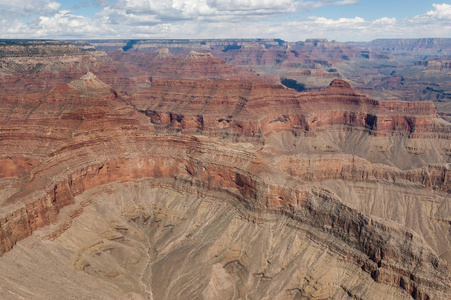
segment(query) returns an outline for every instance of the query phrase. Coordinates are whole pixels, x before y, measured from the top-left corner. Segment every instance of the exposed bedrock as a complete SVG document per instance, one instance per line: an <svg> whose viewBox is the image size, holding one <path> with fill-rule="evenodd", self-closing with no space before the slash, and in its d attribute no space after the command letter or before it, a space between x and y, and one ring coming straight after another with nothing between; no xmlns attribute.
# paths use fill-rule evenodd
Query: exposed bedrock
<svg viewBox="0 0 451 300"><path fill-rule="evenodd" d="M5 44L0 44L0 94L15 94L19 92L39 92L44 91L79 78L90 71L95 73L104 81L115 86L120 91L132 91L138 89L140 85L148 86L149 78L146 72L133 65L116 64L105 52L96 50L91 46L74 45L55 42L51 45L47 42L40 42L9 45Z"/></svg>
<svg viewBox="0 0 451 300"><path fill-rule="evenodd" d="M87 275L107 281L106 296L119 289L128 297L168 299L182 298L170 290L187 291L194 297L212 298L224 292L229 297L284 295L279 298L371 298L378 289L399 299L450 299L451 224L449 147L449 123L438 119L430 103L392 105L355 93L345 81L335 81L324 92L299 94L281 87L262 82L204 81L163 80L154 82L151 88L126 98L88 72L80 79L43 93L3 97L4 104L0 109L0 150L0 184L8 191L0 193L0 252L5 264L14 264L14 256L27 260L28 255L18 255L33 243L66 262L77 256L67 272L84 271L75 276L88 287ZM210 246L215 243L220 249L242 238L243 246L251 238L250 246L236 255L215 252ZM158 215L155 206L177 210L178 225L167 222L162 228L154 224L167 221L167 215ZM190 286L186 260L200 261L196 284ZM349 274L349 282L327 276L329 262L338 273ZM125 257L133 258L134 263L120 265L118 271L106 268ZM249 143L234 143L216 137L252 137ZM111 232L102 227L117 221L125 223ZM95 229L84 236L83 219ZM260 228L271 228L282 235L266 233ZM128 186L123 194L110 186ZM201 218L190 220L193 215L208 216L208 222ZM381 123L368 115L392 120ZM230 236L219 239L225 229L230 230ZM159 280L151 276L153 270L162 274ZM140 205L147 207L135 213L129 213ZM30 295L23 289L15 292L25 297ZM145 195L132 194L133 186ZM268 254L273 253L279 263L275 264ZM206 208L197 211L190 209L192 205ZM198 235L194 232L197 227L206 229ZM108 263L100 259L108 251ZM262 261L256 262L246 258L255 256ZM308 260L296 263L298 255ZM166 200L167 193L179 195ZM415 156L418 165L409 165ZM267 250L274 244L278 250ZM174 288L180 280L180 290ZM94 236L104 238L95 242Z"/></svg>
<svg viewBox="0 0 451 300"><path fill-rule="evenodd" d="M276 170L272 170L255 155L237 148L212 150L221 145L193 138L151 136L144 139L138 139L133 142L141 151L122 158L109 156L107 151L103 160L93 164L88 153L96 149L99 145L79 147L76 165L71 166L69 156L73 156L75 147L67 147L31 172L32 179L23 190L7 201L12 203L3 209L1 224L1 238L2 253L8 251L18 242L40 227L55 222L62 208L75 203L74 198L91 189L113 182L123 182L146 178L155 178L154 186L168 188L181 192L202 195L215 195L216 201L226 201L241 209L243 214L255 222L265 222L265 216L282 214L292 219L293 225L307 230L318 230L331 236L332 240L326 239L317 242L336 252L346 260L358 265L377 282L400 287L417 299L424 299L435 296L443 297L449 290L449 270L446 262L439 258L417 233L390 222L367 216L346 205L334 194L310 181L309 183L292 179ZM417 188L424 185L423 177L406 176L405 185ZM355 182L354 174L346 175L343 167L341 175ZM101 148L116 144L117 140L103 140L106 145ZM42 190L36 193L36 186L41 186ZM312 234L311 239L319 238ZM440 176L439 180L448 180Z"/></svg>
<svg viewBox="0 0 451 300"><path fill-rule="evenodd" d="M196 132L212 136L228 135L233 136L253 137L261 140L262 135L267 135L271 132L290 130L294 132L305 131L313 131L325 126L340 125L351 126L355 129L365 129L377 136L402 134L417 138L432 136L448 140L451 132L449 124L437 118L433 102L378 101L353 91L347 82L338 79L333 81L329 87L322 92L299 93L282 87L265 83L226 81L201 81L159 80L153 82L152 87L132 95L129 100L140 110L146 113L152 123L163 129L170 129L188 132Z"/></svg>
<svg viewBox="0 0 451 300"><path fill-rule="evenodd" d="M409 169L451 162L451 147L449 143L451 135L451 124L437 117L433 102L378 101L356 92L344 80L334 80L327 89L321 92L298 93L283 87L260 82L156 80L150 88L132 95L128 99L137 109L145 114L157 132L203 135L257 144L286 153L319 152L329 152L353 154L373 162L378 162L404 169Z"/></svg>
<svg viewBox="0 0 451 300"><path fill-rule="evenodd" d="M277 214L267 214L264 222L254 222L243 209L219 198L212 193L199 197L196 193L178 192L171 188L155 187L162 184L152 179L117 182L89 190L76 197L74 205L64 208L58 217L58 222L40 229L1 258L0 265L3 270L10 270L0 274L1 282L8 283L1 288L2 299L14 299L20 296L37 299L62 298L98 298L100 294L110 299L176 299L197 298L210 299L263 298L269 294L274 299L296 299L300 298L319 299L329 298L344 299L377 299L389 294L396 299L413 299L407 292L389 285L377 283L359 266L318 242L319 238L325 238L328 234L312 229L306 231L293 226L292 218ZM28 279L19 283L13 279L24 276Z"/></svg>
<svg viewBox="0 0 451 300"><path fill-rule="evenodd" d="M217 58L209 53L203 53L191 51L188 55L182 58L178 59L170 56L162 58L161 56L166 54L158 52L151 56L141 63L145 64L150 76L154 79L162 78L177 79L212 80L237 80L259 82L267 82L275 84L280 84L280 80L276 77L272 76L260 76L249 69L227 64L223 59ZM125 60L129 57L124 56Z"/></svg>

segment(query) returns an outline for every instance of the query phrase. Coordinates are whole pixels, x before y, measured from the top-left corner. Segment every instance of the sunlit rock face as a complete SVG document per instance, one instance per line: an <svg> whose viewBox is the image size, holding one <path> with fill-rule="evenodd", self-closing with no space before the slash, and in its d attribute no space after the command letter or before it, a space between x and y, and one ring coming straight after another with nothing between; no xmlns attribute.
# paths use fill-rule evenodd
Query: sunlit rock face
<svg viewBox="0 0 451 300"><path fill-rule="evenodd" d="M322 91L300 93L250 73L229 66L211 55L193 52L184 58L191 71L201 73L203 64L215 77L202 80L166 75L140 86L131 81L107 81L92 69L72 80L33 92L2 93L0 112L0 233L1 299L60 299L64 298L157 299L386 299L449 299L451 295L450 263L451 185L451 125L438 117L433 103L376 100L354 90L347 81L335 79ZM175 60L166 50L161 48L156 58Z"/></svg>

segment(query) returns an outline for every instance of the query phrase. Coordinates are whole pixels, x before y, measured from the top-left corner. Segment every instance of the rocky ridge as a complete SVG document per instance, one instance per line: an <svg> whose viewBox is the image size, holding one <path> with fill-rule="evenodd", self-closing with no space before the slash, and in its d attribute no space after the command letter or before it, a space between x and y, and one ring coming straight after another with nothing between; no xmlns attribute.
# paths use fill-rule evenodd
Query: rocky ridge
<svg viewBox="0 0 451 300"><path fill-rule="evenodd" d="M263 139L272 132L289 131L295 134L302 132L319 131L323 127L339 125L348 126L350 130L370 130L372 135L382 136L402 134L418 138L429 136L435 136L448 141L450 132L449 124L437 118L433 102L378 101L354 91L344 80L333 80L328 88L319 93L299 93L289 89L264 83L227 81L180 81L172 80L156 80L149 89L140 91L130 97L129 101L139 110L145 113L157 128L199 132L211 136L233 136L247 138Z"/></svg>
<svg viewBox="0 0 451 300"><path fill-rule="evenodd" d="M155 59L155 55L162 47L180 61L192 51L203 53L211 53L214 57L221 58L227 63L258 74L260 78L266 76L276 76L282 79L293 79L306 90L319 91L326 88L332 79L345 79L358 91L377 99L397 99L407 101L433 101L437 106L439 114L449 122L449 105L450 99L449 70L447 62L450 51L449 39L399 39L379 40L363 43L343 43L321 39L309 39L305 41L291 42L275 39L184 40L133 40L89 41L97 48L106 51L113 59L121 62L118 67L123 68L125 62L130 66L138 65L142 69L149 69L156 67L166 72L164 78L178 78L193 79L193 77L182 77L180 73L172 72L172 76L160 66L164 64ZM167 59L160 57L161 62Z"/></svg>
<svg viewBox="0 0 451 300"><path fill-rule="evenodd" d="M447 38L423 38L421 39L379 39L366 43L357 44L373 49L378 49L388 51L396 52L413 53L422 55L427 54L439 54L450 55L451 39Z"/></svg>
<svg viewBox="0 0 451 300"><path fill-rule="evenodd" d="M116 68L115 64L112 60L105 52L96 50L91 46L83 46L70 44L61 42L45 43L30 43L32 42L20 43L4 44L0 43L0 94L13 94L18 91L23 92L41 92L69 82L79 78L90 71L96 73L101 79L109 84L113 84L120 90L127 90L132 91L139 84L146 84L149 80L144 71L133 66L124 66L121 68Z"/></svg>
<svg viewBox="0 0 451 300"><path fill-rule="evenodd" d="M370 298L377 289L396 294L399 299L445 299L450 296L449 249L450 212L449 197L451 182L449 146L450 124L437 118L433 103L423 102L378 101L356 92L344 81L335 79L325 91L313 93L297 93L282 86L259 82L213 80L201 81L170 79L154 80L151 87L125 98L90 72L79 79L40 93L3 96L0 112L1 158L1 185L9 192L1 194L0 227L0 250L7 263L29 240L46 232L43 239L55 246L78 226L77 220L95 213L120 222L134 220L136 225L118 226L109 240L146 241L120 232L137 230L159 240L155 247L166 246L155 253L150 250L133 252L140 262L145 257L151 267L126 288L105 270L110 263L95 260L96 252L84 252L84 238L71 247L84 254L64 268L70 270L74 266L85 273L84 278L99 277L109 283L109 291L131 292L144 298L158 297L169 298L171 283L180 280L171 275L173 262L180 249L159 239L159 221L169 222L142 199L143 210L135 217L127 217L126 211L133 209L135 200L126 201L119 214L96 208L96 196L90 197L88 193L108 193L106 204L116 202L114 186L135 184L155 198L149 202L166 209L183 204L158 195L167 191L194 196L177 200L192 203L199 201L214 211L225 205L238 218L241 225L256 231L254 224L285 224L287 235L305 245L311 243L318 258L326 248L335 263L363 274L360 282L323 286L323 292L313 292L324 277L318 273L304 274L291 286L284 286L283 297L351 297ZM288 265L277 271L268 266L275 261L268 256L264 272L252 260L217 253L218 262L200 260L206 274L195 285L200 289L192 294L212 297L222 290L214 280L226 280L230 285L231 298L237 298L233 285L244 295L253 291L256 297L262 297L254 287L268 281L268 290L294 270ZM357 136L388 157L384 164L375 164L376 154L354 153L342 143ZM144 275L159 271L158 262L167 262L168 283L153 281ZM215 228L209 220L200 226L213 227L200 234L199 244L206 246ZM393 154L401 149L407 151L407 164ZM122 244L111 242L110 252L125 251ZM232 220L216 215L226 229ZM397 213L387 212L387 202L397 209ZM257 238L254 245L273 245ZM419 166L404 167L414 160L421 161ZM259 253L261 246L255 246L248 255ZM194 284L182 280L181 290ZM274 235L274 244L287 245ZM187 231L180 241L189 241ZM23 289L17 293L27 295Z"/></svg>
<svg viewBox="0 0 451 300"><path fill-rule="evenodd" d="M150 54L138 55L129 55L122 53L111 55L118 61L129 64L131 63L135 64L141 68L146 70L147 74L154 80L159 78L174 79L209 80L235 80L263 82L269 82L275 84L280 84L280 79L273 76L260 76L248 68L227 64L224 60L216 57L209 53L191 51L186 55L179 57L175 56L166 48L160 48L155 52Z"/></svg>

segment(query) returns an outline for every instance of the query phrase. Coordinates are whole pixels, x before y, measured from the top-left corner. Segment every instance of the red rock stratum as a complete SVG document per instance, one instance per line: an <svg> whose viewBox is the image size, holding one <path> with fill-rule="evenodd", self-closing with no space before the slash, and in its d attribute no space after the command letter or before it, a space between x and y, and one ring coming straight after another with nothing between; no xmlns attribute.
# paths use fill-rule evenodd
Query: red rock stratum
<svg viewBox="0 0 451 300"><path fill-rule="evenodd" d="M335 80L321 92L301 93L263 81L223 80L154 79L149 87L128 95L119 92L90 72L71 82L34 93L3 94L0 110L0 251L1 281L8 283L0 288L1 298L84 298L183 299L191 298L352 299L444 299L450 298L451 228L451 124L437 117L433 102L377 101L353 90L345 80ZM186 58L190 60L214 58L193 53Z"/></svg>

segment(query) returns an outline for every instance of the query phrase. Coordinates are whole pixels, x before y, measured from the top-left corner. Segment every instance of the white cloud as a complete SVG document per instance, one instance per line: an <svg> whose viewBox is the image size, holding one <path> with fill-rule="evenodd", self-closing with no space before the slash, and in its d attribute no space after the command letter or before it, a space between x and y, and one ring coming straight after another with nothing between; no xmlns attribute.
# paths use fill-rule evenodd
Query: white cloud
<svg viewBox="0 0 451 300"><path fill-rule="evenodd" d="M105 7L109 5L110 4L110 0L92 0L93 4L98 7Z"/></svg>
<svg viewBox="0 0 451 300"><path fill-rule="evenodd" d="M137 22L132 20L140 20L139 23L147 19L154 21L163 21L161 22L195 19L203 15L214 15L215 11L208 6L204 0L190 0L186 1L174 0L162 0L158 1L140 0L119 0L117 3L105 9L101 14L102 16L106 16L110 13L114 16L120 15L123 17L129 18L132 23L136 23Z"/></svg>
<svg viewBox="0 0 451 300"><path fill-rule="evenodd" d="M72 35L75 34L75 35L93 31L97 31L95 27L91 24L89 19L82 16L73 15L70 11L61 10L55 15L51 17L47 17L41 16L35 26L37 35L48 36L60 36L68 33Z"/></svg>
<svg viewBox="0 0 451 300"><path fill-rule="evenodd" d="M342 1L337 1L333 3L336 5L347 5L356 4L360 2L360 0L340 0Z"/></svg>
<svg viewBox="0 0 451 300"><path fill-rule="evenodd" d="M272 0L201 0L162 0L158 1L140 0L119 0L112 8L119 10L125 10L127 15L140 15L144 14L157 16L161 19L192 19L201 16L238 15L246 14L250 15L273 14L292 12L296 11L297 0L280 0L276 1Z"/></svg>
<svg viewBox="0 0 451 300"><path fill-rule="evenodd" d="M365 21L364 19L360 17L350 18L340 18L336 20L332 19L328 19L323 17L313 17L308 19L316 24L317 25L328 27L334 27L347 28L351 27L354 28L354 27L362 24L366 22Z"/></svg>
<svg viewBox="0 0 451 300"><path fill-rule="evenodd" d="M60 8L61 4L57 2L49 0L35 0L31 1L27 0L15 0L11 1L5 0L0 0L0 4L2 9L2 14L0 15L4 18L18 17L26 15L35 15L33 14L42 15L48 15L56 13Z"/></svg>
<svg viewBox="0 0 451 300"><path fill-rule="evenodd" d="M375 25L380 26L389 25L393 25L397 24L397 19L395 18L382 17L382 18L372 21L372 24Z"/></svg>
<svg viewBox="0 0 451 300"><path fill-rule="evenodd" d="M325 0L313 1L291 0L161 0L157 1L143 0L118 0L117 3L111 6L111 10L116 10L123 11L132 18L137 15L151 15L163 20L180 20L195 19L201 17L219 17L222 19L227 16L231 19L244 16L257 16L278 15L290 13L295 13L307 7L316 7L328 5L345 5L358 3L361 0Z"/></svg>
<svg viewBox="0 0 451 300"><path fill-rule="evenodd" d="M77 15L72 14L71 11L63 10L50 17L42 16L27 23L17 22L8 28L7 33L10 37L17 38L48 38L87 37L101 37L104 35L113 35L115 34L114 30L92 19Z"/></svg>
<svg viewBox="0 0 451 300"><path fill-rule="evenodd" d="M108 24L108 23L114 25L121 24L125 26L155 25L163 22L156 15L150 14L131 14L126 12L125 10L119 9L106 8L104 11L97 15L97 18L101 19L103 23Z"/></svg>
<svg viewBox="0 0 451 300"><path fill-rule="evenodd" d="M80 16L68 11L55 11L60 4L50 0L35 0L35 2L19 0L5 7L6 0L0 0L0 9L18 9L22 11L41 11L39 17L21 20L17 18L1 18L6 14L0 14L0 36L8 38L157 38L280 38L290 41L297 41L315 37L341 41L358 40L367 40L381 38L451 37L451 4L433 4L432 10L411 18L401 19L384 17L374 20L366 20L358 16L351 18L302 17L299 12L310 6L339 5L356 4L359 0L327 0L311 1L289 0L165 0L158 1L142 0L119 0L115 3L102 8L100 12L91 18ZM110 0L93 0L101 4L110 3ZM41 3L43 7L35 8L36 3ZM43 14L53 10L52 14Z"/></svg>
<svg viewBox="0 0 451 300"><path fill-rule="evenodd" d="M215 0L162 0L158 1L140 0L120 0L115 4L107 7L96 16L112 24L123 23L130 25L149 25L161 23L173 23L179 21L193 21L214 23L223 22L242 22L244 18L249 18L260 19L271 15L278 16L288 13L295 13L298 0L227 0L223 1Z"/></svg>
<svg viewBox="0 0 451 300"><path fill-rule="evenodd" d="M292 0L280 0L276 1L272 0L207 0L207 4L212 8L221 11L235 12L236 11L260 11L283 12L294 12L298 1Z"/></svg>
<svg viewBox="0 0 451 300"><path fill-rule="evenodd" d="M435 9L436 10L430 11L426 14L431 17L435 17L439 19L450 20L451 20L451 5L447 4L443 3L445 4L432 4Z"/></svg>
<svg viewBox="0 0 451 300"><path fill-rule="evenodd" d="M300 2L300 6L302 7L306 10L312 10L315 8L324 7L322 6L336 5L340 6L347 5L356 4L360 2L360 0L317 0L313 1L302 1Z"/></svg>

